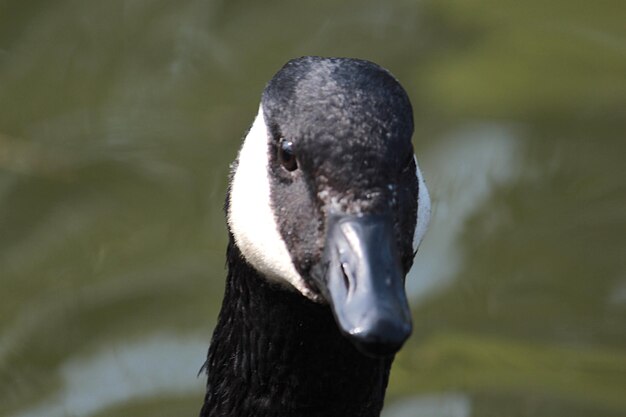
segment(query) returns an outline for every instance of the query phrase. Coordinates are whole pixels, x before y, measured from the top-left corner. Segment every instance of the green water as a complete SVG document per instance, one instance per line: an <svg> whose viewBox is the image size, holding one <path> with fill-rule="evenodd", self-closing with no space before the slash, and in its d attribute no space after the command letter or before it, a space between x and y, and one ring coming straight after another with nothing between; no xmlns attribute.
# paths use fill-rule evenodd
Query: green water
<svg viewBox="0 0 626 417"><path fill-rule="evenodd" d="M304 55L353 56L372 60L390 69L402 81L413 101L416 121L415 147L434 200L434 218L410 278L415 334L396 360L390 385L387 416L626 416L626 30L624 1L506 1L480 0L264 2L240 1L4 1L0 2L0 416L195 416L201 405L204 377L197 378L221 299L224 276L225 227L222 210L228 167L254 114L265 82L289 58Z"/></svg>

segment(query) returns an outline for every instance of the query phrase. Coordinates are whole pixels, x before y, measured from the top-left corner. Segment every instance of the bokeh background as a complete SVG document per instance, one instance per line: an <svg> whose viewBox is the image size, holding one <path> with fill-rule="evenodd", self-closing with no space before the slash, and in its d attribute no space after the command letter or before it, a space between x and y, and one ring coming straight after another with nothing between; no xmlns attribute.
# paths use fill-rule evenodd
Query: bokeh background
<svg viewBox="0 0 626 417"><path fill-rule="evenodd" d="M346 56L370 59L391 70L405 86L413 102L416 122L415 147L434 201L434 218L408 282L416 331L394 364L385 417L553 416L626 416L626 4L621 0L485 0L357 1L79 0L0 0L0 415L10 417L195 416L200 408L205 377L197 374L203 362L223 292L226 232L222 210L228 167L256 111L263 85L287 59L304 55Z"/></svg>

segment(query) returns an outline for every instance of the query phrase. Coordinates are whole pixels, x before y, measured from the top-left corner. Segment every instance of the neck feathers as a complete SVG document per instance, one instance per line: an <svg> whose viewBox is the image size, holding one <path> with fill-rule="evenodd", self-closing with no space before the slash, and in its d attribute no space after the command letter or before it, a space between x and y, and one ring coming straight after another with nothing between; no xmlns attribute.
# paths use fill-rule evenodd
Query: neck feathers
<svg viewBox="0 0 626 417"><path fill-rule="evenodd" d="M200 417L311 417L315 416L372 417L379 416L382 407L392 359L376 359L367 357L358 352L340 333L328 306L312 302L296 292L269 282L258 274L244 259L231 238L227 251L228 273L224 300L208 354L207 365L208 379L206 396Z"/></svg>

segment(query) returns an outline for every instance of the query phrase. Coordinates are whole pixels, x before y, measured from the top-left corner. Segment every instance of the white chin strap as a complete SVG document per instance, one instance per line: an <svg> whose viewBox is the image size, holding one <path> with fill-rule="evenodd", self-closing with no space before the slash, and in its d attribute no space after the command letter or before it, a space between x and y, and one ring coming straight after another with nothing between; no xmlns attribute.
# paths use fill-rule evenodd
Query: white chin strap
<svg viewBox="0 0 626 417"><path fill-rule="evenodd" d="M239 152L237 168L233 177L230 192L229 208L227 221L236 243L245 258L252 266L269 280L285 284L295 288L306 297L315 300L319 299L308 288L295 268L285 243L280 234L273 211L273 207L270 195L270 185L268 165L269 161L270 139L264 118L262 106L260 106L259 111L249 132Z"/></svg>
<svg viewBox="0 0 626 417"><path fill-rule="evenodd" d="M414 230L413 248L416 252L423 239L429 225L431 213L431 203L429 193L424 180L417 161L417 158L414 156L416 168L416 173L419 187L418 196L417 222L415 232Z"/></svg>

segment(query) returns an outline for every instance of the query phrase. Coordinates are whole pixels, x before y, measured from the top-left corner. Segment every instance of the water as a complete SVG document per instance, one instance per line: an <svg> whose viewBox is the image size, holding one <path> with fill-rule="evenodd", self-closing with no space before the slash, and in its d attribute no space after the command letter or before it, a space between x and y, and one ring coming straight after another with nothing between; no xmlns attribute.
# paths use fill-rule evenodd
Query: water
<svg viewBox="0 0 626 417"><path fill-rule="evenodd" d="M161 1L106 2L61 0L53 3L0 1L0 416L38 416L197 415L201 403L204 377L197 377L221 300L224 276L225 225L222 210L228 166L254 116L263 85L288 58L314 54L367 58L390 68L407 89L416 109L415 147L433 198L433 220L409 280L415 327L414 335L394 364L385 415L389 417L466 416L620 416L626 414L626 182L623 165L626 146L626 37L623 2L457 1L318 2L309 4L275 2Z"/></svg>

